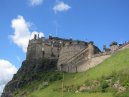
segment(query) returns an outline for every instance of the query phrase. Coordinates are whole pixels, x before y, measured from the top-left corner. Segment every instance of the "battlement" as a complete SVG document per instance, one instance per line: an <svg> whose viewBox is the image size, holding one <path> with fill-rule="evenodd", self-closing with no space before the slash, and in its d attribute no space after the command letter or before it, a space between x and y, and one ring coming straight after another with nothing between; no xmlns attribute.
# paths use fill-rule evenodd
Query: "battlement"
<svg viewBox="0 0 129 97"><path fill-rule="evenodd" d="M84 41L77 40L67 39L56 37L49 36L49 40L54 41L52 42L57 43L63 46L67 46L76 45L87 45L88 43Z"/></svg>
<svg viewBox="0 0 129 97"><path fill-rule="evenodd" d="M104 54L105 53L113 53L124 47L129 44L129 41L126 42L126 40L123 44L119 44L115 41L114 41L110 44L110 48L107 48L106 45L103 45Z"/></svg>

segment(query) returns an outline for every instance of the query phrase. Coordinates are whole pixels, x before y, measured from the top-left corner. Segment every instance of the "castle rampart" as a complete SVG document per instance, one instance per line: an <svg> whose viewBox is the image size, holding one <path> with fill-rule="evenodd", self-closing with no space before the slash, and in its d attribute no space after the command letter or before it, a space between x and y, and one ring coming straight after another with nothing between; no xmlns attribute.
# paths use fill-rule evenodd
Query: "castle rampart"
<svg viewBox="0 0 129 97"><path fill-rule="evenodd" d="M61 48L59 59L58 64L62 64L68 60L81 51L86 48L86 45L81 45L73 44L71 45L65 46Z"/></svg>
<svg viewBox="0 0 129 97"><path fill-rule="evenodd" d="M33 39L29 41L29 44L27 50L27 59L38 59L42 58L42 53L41 55L42 49L42 38L38 38L40 39Z"/></svg>
<svg viewBox="0 0 129 97"><path fill-rule="evenodd" d="M64 60L62 62L61 59L63 58L59 58L58 65L58 69L62 71L71 72L79 72L78 68L79 64L82 64L84 60L86 61L92 58L92 56L97 52L95 51L99 51L94 48L96 48L93 44L93 42L89 42L88 45L87 45L81 50L69 58ZM67 56L65 57L67 58Z"/></svg>
<svg viewBox="0 0 129 97"><path fill-rule="evenodd" d="M27 55L26 59L29 60L37 59L50 58L54 58L58 60L57 64L57 68L59 71L72 72L81 72L93 67L99 64L108 58L114 53L121 50L128 48L129 48L129 42L123 43L125 44L118 45L117 42L112 42L110 46L110 48L106 48L106 45L104 45L104 52L101 52L98 47L93 44L93 42L87 42L75 40L69 39L64 39L56 37L52 37L51 35L48 39L46 39L42 37L38 37L38 39L36 35L35 35L34 39L30 40L29 43L27 50Z"/></svg>

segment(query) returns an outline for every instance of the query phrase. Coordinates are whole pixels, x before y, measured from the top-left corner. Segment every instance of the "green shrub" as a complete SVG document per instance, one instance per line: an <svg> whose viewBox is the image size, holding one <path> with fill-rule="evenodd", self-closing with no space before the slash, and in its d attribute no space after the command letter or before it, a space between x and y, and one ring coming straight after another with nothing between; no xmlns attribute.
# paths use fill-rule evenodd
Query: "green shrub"
<svg viewBox="0 0 129 97"><path fill-rule="evenodd" d="M106 92L107 88L109 87L108 82L104 81L103 80L100 84L100 87L102 92Z"/></svg>

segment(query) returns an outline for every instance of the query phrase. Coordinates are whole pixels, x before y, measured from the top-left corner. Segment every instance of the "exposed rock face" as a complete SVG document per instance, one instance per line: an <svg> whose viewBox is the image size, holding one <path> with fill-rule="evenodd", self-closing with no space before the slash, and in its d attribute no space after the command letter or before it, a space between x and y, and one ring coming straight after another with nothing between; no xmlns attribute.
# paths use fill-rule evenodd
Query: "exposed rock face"
<svg viewBox="0 0 129 97"><path fill-rule="evenodd" d="M7 84L1 97L13 97L13 95L14 91L20 88L26 84L27 84L36 79L37 79L37 75L42 72L47 71L51 71L56 70L57 59L40 59L36 60L27 60L23 61L22 66L18 71L17 74L15 74L12 80Z"/></svg>

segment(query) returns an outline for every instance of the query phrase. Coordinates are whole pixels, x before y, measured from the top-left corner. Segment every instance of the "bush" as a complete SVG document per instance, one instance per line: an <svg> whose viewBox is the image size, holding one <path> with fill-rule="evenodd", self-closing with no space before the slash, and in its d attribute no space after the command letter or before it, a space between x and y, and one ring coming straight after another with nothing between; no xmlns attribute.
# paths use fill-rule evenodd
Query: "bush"
<svg viewBox="0 0 129 97"><path fill-rule="evenodd" d="M62 78L62 73L58 72L56 72L52 74L49 76L49 81L51 82L59 80L63 79Z"/></svg>
<svg viewBox="0 0 129 97"><path fill-rule="evenodd" d="M106 92L107 88L109 87L108 82L104 81L102 81L100 85L101 90L102 92Z"/></svg>

